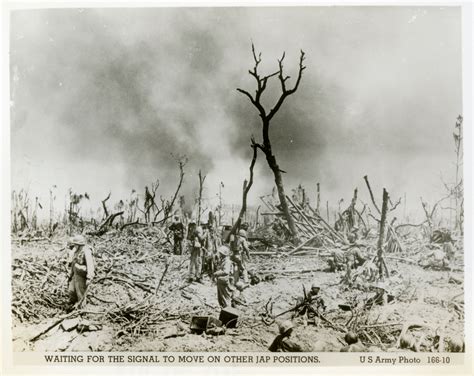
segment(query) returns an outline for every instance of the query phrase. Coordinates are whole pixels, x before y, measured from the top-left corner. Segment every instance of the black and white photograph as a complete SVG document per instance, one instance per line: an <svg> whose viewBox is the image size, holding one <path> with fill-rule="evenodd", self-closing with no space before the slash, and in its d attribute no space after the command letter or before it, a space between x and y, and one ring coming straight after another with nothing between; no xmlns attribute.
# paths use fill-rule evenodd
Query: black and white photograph
<svg viewBox="0 0 474 376"><path fill-rule="evenodd" d="M320 362L319 353L338 353L341 360L350 353L377 353L379 365L450 364L450 353L466 353L465 304L465 150L463 94L463 6L245 6L112 7L42 7L10 10L8 43L10 146L9 215L11 294L11 344L14 353L47 353L46 362L56 362L60 354L134 353L132 362L153 363L157 353L181 353L180 361L187 363L186 353L246 353L253 364L265 363L265 357L252 356L253 352L272 356L274 364L291 362L296 353L306 353L298 359L306 365Z"/></svg>

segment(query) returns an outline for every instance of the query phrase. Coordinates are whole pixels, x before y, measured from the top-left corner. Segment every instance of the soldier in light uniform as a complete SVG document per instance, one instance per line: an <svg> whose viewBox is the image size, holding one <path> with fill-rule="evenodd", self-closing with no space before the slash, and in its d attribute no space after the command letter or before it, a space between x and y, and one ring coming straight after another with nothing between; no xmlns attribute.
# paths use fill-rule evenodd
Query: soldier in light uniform
<svg viewBox="0 0 474 376"><path fill-rule="evenodd" d="M192 235L191 246L190 264L189 273L189 277L188 281L191 282L195 279L198 283L202 281L202 258L203 250L205 245L205 241L204 232L201 226L197 226L195 233Z"/></svg>
<svg viewBox="0 0 474 376"><path fill-rule="evenodd" d="M246 239L247 235L246 230L240 229L233 248L232 260L234 264L234 281L237 282L239 281L240 277L242 277L245 284L249 283L248 282L248 278L247 263L250 257L249 252L249 247Z"/></svg>
<svg viewBox="0 0 474 376"><path fill-rule="evenodd" d="M214 273L214 277L216 278L217 292L217 297L219 305L223 308L231 306L232 302L232 296L235 289L232 284L233 280L232 275L232 263L229 256L229 251L228 247L224 246L220 246L218 250L218 255L219 259L217 265L217 269Z"/></svg>
<svg viewBox="0 0 474 376"><path fill-rule="evenodd" d="M94 276L95 271L94 268L94 262L91 247L87 245L85 237L81 235L77 235L68 240L68 248L72 250L70 269L68 277L69 282L68 286L69 304L67 308L69 311L73 309L75 304L79 303L83 304L85 299L85 293L87 288Z"/></svg>

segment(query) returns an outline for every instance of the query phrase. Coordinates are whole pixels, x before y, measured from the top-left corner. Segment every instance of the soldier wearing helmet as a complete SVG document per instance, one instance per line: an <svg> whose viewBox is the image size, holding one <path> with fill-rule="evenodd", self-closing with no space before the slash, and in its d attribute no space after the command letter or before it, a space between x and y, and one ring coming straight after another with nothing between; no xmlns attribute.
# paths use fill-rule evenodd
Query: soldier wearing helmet
<svg viewBox="0 0 474 376"><path fill-rule="evenodd" d="M216 277L217 292L217 296L219 305L223 308L231 306L232 302L232 294L233 290L232 281L232 275L231 271L232 267L232 263L229 256L229 251L228 247L224 246L220 246L218 249L218 258L217 269L214 274L215 279Z"/></svg>
<svg viewBox="0 0 474 376"><path fill-rule="evenodd" d="M85 292L87 288L94 276L94 262L91 247L87 245L85 237L81 235L77 235L69 239L67 246L72 250L72 255L68 279L69 283L68 286L69 304L67 308L69 311L73 309L76 303L83 303L85 298Z"/></svg>
<svg viewBox="0 0 474 376"><path fill-rule="evenodd" d="M192 237L191 244L190 266L189 269L189 277L188 281L193 283L193 279L200 283L202 280L202 256L204 251L205 243L205 235L203 230L201 226L197 226L195 232Z"/></svg>
<svg viewBox="0 0 474 376"><path fill-rule="evenodd" d="M247 233L244 229L240 229L236 238L233 250L232 260L234 264L234 281L238 282L241 276L243 279L244 283L248 283L248 277L247 264L249 257L249 247L247 241Z"/></svg>
<svg viewBox="0 0 474 376"><path fill-rule="evenodd" d="M366 352L367 350L364 345L359 342L359 339L357 333L351 331L346 333L344 339L347 344L347 345L342 348L341 348L340 352Z"/></svg>
<svg viewBox="0 0 474 376"><path fill-rule="evenodd" d="M298 316L302 316L304 318L305 322L312 321L315 325L319 325L319 319L322 312L326 310L326 306L322 297L319 295L320 289L319 285L315 281L311 286L310 290L304 296L297 299L297 304L300 308L296 311L294 317Z"/></svg>
<svg viewBox="0 0 474 376"><path fill-rule="evenodd" d="M293 331L294 325L290 320L286 320L278 324L280 334L277 336L269 347L269 351L274 352L304 352L300 345L294 342L289 339Z"/></svg>
<svg viewBox="0 0 474 376"><path fill-rule="evenodd" d="M174 254L177 255L182 255L183 251L183 245L184 235L185 229L183 224L180 220L179 216L175 215L174 218L173 222L169 228L169 229L173 234L173 242Z"/></svg>

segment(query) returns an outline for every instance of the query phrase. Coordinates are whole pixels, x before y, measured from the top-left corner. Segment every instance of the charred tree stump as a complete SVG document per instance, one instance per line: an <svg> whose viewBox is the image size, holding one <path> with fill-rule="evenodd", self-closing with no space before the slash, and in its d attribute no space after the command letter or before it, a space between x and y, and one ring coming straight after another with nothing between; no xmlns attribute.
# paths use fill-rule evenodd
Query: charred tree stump
<svg viewBox="0 0 474 376"><path fill-rule="evenodd" d="M316 210L319 215L320 213L320 184L318 181L317 186L317 193Z"/></svg>
<svg viewBox="0 0 474 376"><path fill-rule="evenodd" d="M104 212L104 219L108 217L109 215L108 208L107 210L106 202L110 199L111 193L110 191L108 195L104 200L101 201Z"/></svg>
<svg viewBox="0 0 474 376"><path fill-rule="evenodd" d="M253 183L253 170L256 162L257 156L257 146L252 137L252 142L251 146L253 150L253 154L249 169L250 173L249 181L245 180L243 185L243 189L242 206L239 215L230 232L226 240L228 242L231 235L236 233L240 227L242 219L247 209L247 196Z"/></svg>
<svg viewBox="0 0 474 376"><path fill-rule="evenodd" d="M385 273L388 278L389 272L384 260L383 253L383 248L385 228L387 214L388 202L388 193L384 187L383 192L383 196L381 216L378 241L377 248L377 264L379 272L379 279L383 279Z"/></svg>
<svg viewBox="0 0 474 376"><path fill-rule="evenodd" d="M200 169L198 174L199 180L199 190L198 205L197 224L198 225L200 225L201 221L202 201L202 196L204 183L206 176L206 175L203 176L201 171Z"/></svg>

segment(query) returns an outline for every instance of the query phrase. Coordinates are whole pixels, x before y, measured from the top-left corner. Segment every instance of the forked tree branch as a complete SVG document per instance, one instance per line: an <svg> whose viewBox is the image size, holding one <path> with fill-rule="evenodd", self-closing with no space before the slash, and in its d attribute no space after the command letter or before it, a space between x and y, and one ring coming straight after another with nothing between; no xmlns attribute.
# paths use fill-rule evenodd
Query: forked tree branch
<svg viewBox="0 0 474 376"><path fill-rule="evenodd" d="M253 42L252 45L252 53L255 65L254 65L253 69L249 70L249 74L255 78L257 82L257 88L255 93L255 97L245 90L238 87L236 90L248 97L252 104L257 108L262 119L269 121L278 111L286 98L297 90L301 80L303 70L306 68L303 64L305 58L305 54L301 49L299 65L298 76L294 86L292 89L287 89L286 82L291 76L284 76L283 69L283 61L285 57L285 51L280 59L278 59L279 70L266 76L261 77L258 71L258 67L261 61L261 52L257 55ZM270 111L268 115L260 101L261 97L267 86L268 79L278 75L282 92L275 106Z"/></svg>

